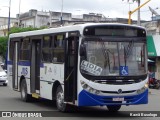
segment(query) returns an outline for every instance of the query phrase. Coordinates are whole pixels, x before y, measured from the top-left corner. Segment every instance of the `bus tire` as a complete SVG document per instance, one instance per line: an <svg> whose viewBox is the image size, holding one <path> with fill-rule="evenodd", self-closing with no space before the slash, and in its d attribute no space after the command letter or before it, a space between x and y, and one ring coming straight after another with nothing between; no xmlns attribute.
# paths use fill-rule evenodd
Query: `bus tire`
<svg viewBox="0 0 160 120"><path fill-rule="evenodd" d="M7 86L7 83L3 83L3 86Z"/></svg>
<svg viewBox="0 0 160 120"><path fill-rule="evenodd" d="M22 101L29 102L31 99L31 95L27 94L27 85L25 80L22 80L21 85L21 97Z"/></svg>
<svg viewBox="0 0 160 120"><path fill-rule="evenodd" d="M120 111L121 105L108 105L107 107L110 112L117 112L119 109Z"/></svg>
<svg viewBox="0 0 160 120"><path fill-rule="evenodd" d="M58 110L62 112L67 112L68 111L67 104L64 103L64 93L61 86L60 85L57 87L56 94L56 105Z"/></svg>

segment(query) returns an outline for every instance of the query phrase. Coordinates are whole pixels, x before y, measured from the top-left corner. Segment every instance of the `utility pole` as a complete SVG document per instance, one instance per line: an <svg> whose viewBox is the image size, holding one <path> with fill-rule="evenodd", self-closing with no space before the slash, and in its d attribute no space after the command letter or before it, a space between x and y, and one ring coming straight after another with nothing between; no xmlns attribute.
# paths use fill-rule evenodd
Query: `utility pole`
<svg viewBox="0 0 160 120"><path fill-rule="evenodd" d="M61 5L61 19L60 17L61 21L61 27L63 24L63 0L60 2L62 2Z"/></svg>
<svg viewBox="0 0 160 120"><path fill-rule="evenodd" d="M147 0L146 2L141 5L140 4L140 0L132 0L134 3L134 1L138 2L138 7L132 11L129 11L128 15L129 14L128 24L131 24L131 15L138 10L138 14L137 25L140 25L140 8L142 7L150 1L152 0ZM122 0L122 1L123 1L124 0ZM128 1L129 3L129 0Z"/></svg>
<svg viewBox="0 0 160 120"><path fill-rule="evenodd" d="M138 14L137 25L141 26L140 25L140 9L138 9ZM138 3L138 8L140 5L140 0L136 0Z"/></svg>
<svg viewBox="0 0 160 120"><path fill-rule="evenodd" d="M11 0L9 0L9 7L8 5L9 10L8 21L8 35L9 37L10 25L10 14L11 4Z"/></svg>
<svg viewBox="0 0 160 120"><path fill-rule="evenodd" d="M129 15L128 24L131 24L131 15L142 7L150 1L152 0L147 0L147 1L132 11L129 11L128 13ZM140 14L139 12L138 19L137 21L139 22L137 22L139 26L140 24ZM139 0L132 0L134 1L141 1ZM130 0L128 0L128 1L129 1ZM139 2L139 3L140 3L141 2Z"/></svg>
<svg viewBox="0 0 160 120"><path fill-rule="evenodd" d="M20 27L20 10L21 4L21 0L19 0L19 10L18 23L18 27Z"/></svg>

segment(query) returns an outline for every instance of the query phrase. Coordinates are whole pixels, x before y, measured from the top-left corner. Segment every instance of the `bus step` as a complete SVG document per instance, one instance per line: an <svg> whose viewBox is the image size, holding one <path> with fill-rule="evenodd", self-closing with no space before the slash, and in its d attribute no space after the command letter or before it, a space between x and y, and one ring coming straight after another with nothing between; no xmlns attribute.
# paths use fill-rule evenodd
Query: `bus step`
<svg viewBox="0 0 160 120"><path fill-rule="evenodd" d="M39 94L35 93L32 93L32 97L38 99L40 97Z"/></svg>

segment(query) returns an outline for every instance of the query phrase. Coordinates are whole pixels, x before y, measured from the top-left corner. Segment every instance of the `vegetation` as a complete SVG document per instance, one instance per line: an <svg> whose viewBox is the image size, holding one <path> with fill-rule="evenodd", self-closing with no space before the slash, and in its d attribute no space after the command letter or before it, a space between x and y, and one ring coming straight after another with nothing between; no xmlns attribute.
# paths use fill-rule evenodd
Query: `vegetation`
<svg viewBox="0 0 160 120"><path fill-rule="evenodd" d="M23 28L13 27L12 29L11 27L9 34L22 32L31 31L43 29L46 27L35 28L31 27Z"/></svg>
<svg viewBox="0 0 160 120"><path fill-rule="evenodd" d="M0 37L0 56L1 56L5 59L6 58L6 54L7 48L8 37ZM11 27L9 34L23 32L37 30L43 29L46 27L36 28L30 27L26 28L22 28L14 27L12 29Z"/></svg>
<svg viewBox="0 0 160 120"><path fill-rule="evenodd" d="M7 45L8 37L0 37L0 57L1 55L4 59L6 55Z"/></svg>

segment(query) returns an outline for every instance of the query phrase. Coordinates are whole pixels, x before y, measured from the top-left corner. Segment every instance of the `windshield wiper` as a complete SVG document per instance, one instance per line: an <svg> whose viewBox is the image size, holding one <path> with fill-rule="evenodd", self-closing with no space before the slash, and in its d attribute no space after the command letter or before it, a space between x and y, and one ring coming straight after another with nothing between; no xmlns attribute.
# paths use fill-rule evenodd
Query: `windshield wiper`
<svg viewBox="0 0 160 120"><path fill-rule="evenodd" d="M126 66L127 59L131 54L134 44L134 42L133 41L129 42L128 46L127 47L127 49L124 45L124 54L125 66Z"/></svg>
<svg viewBox="0 0 160 120"><path fill-rule="evenodd" d="M103 54L105 59L104 66L105 69L108 65L109 69L109 72L111 72L110 68L111 70L110 63L109 53L114 54L108 49L106 49L105 44L102 40L102 39L100 39L101 41L100 42L102 47L101 48ZM114 63L115 65L115 60Z"/></svg>

